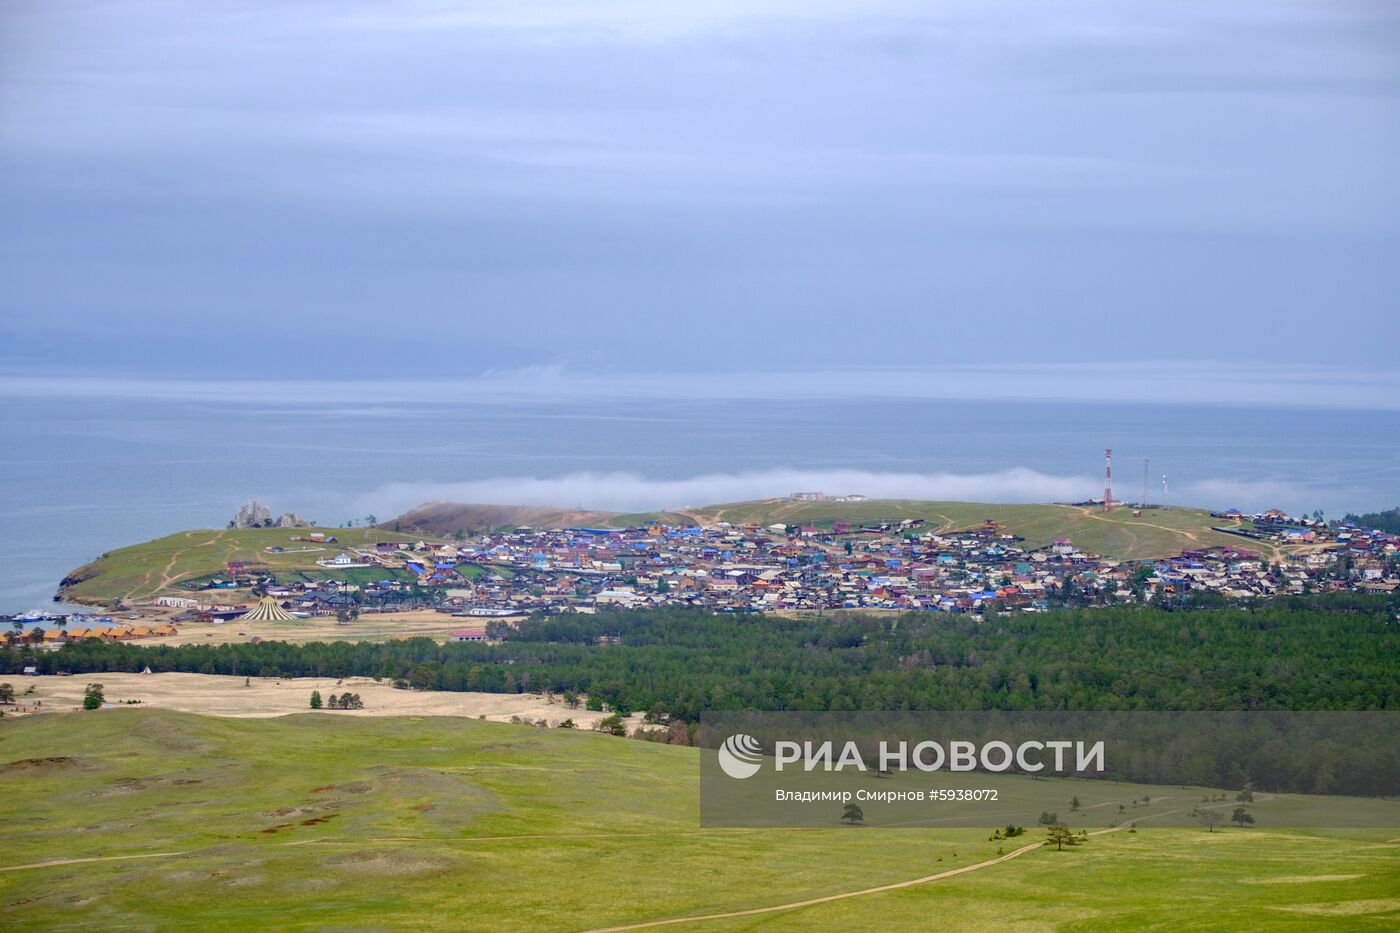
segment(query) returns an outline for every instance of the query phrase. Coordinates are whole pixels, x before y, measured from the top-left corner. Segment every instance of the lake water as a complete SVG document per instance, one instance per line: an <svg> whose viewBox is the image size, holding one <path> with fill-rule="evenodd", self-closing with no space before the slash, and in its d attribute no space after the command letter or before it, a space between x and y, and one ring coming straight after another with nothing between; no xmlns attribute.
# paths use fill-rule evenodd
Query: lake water
<svg viewBox="0 0 1400 933"><path fill-rule="evenodd" d="M828 492L1008 501L1066 500L1102 494L1103 448L1115 448L1115 493L1131 500L1142 496L1142 457L1149 457L1149 499L1159 502L1164 471L1173 503L1340 513L1388 508L1400 502L1400 412L927 400L512 402L302 404L75 398L10 398L3 401L0 509L0 612L47 607L62 575L108 549L191 527L223 527L239 504L251 497L332 525L373 513L383 520L426 498L631 508L692 505L813 489Z"/></svg>

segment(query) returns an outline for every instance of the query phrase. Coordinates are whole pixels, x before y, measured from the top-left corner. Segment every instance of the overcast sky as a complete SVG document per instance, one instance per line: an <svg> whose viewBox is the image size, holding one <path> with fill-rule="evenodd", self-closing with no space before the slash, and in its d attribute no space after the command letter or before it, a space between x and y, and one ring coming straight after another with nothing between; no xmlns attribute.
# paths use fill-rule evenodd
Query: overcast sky
<svg viewBox="0 0 1400 933"><path fill-rule="evenodd" d="M829 2L825 0L556 0L445 3L7 1L0 16L0 373L443 378L533 366L557 379L645 371L899 370L986 364L1070 363L1174 365L1343 368L1395 382L1400 326L1400 6L1392 2Z"/></svg>

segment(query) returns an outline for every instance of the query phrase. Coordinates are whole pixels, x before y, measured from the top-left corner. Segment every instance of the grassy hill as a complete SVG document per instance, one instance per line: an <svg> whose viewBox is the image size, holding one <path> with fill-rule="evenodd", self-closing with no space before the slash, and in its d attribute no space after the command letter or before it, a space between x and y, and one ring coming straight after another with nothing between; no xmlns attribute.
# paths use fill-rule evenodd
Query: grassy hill
<svg viewBox="0 0 1400 933"><path fill-rule="evenodd" d="M120 599L144 599L169 590L180 582L224 573L228 562L238 560L260 563L274 569L320 571L315 560L335 556L342 548L371 546L378 541L417 541L419 536L389 532L375 528L272 528L260 529L187 531L108 552L93 562L69 573L59 591L66 601L107 606ZM293 536L304 536L315 530L337 538L337 544L319 545L291 541ZM263 548L277 545L290 550L280 554L267 554Z"/></svg>
<svg viewBox="0 0 1400 933"><path fill-rule="evenodd" d="M577 527L626 528L657 521L675 524L683 524L694 521L687 514L680 512L619 513L606 511L532 506L468 504L436 501L422 504L379 527L401 531L448 536L458 533L477 533L526 526L543 529Z"/></svg>
<svg viewBox="0 0 1400 933"><path fill-rule="evenodd" d="M381 527L409 532L451 535L459 531L464 533L490 531L498 528L526 526L546 528L601 525L611 522L616 513L602 511L545 507L457 503L434 501L419 506L388 522L382 523Z"/></svg>
<svg viewBox="0 0 1400 933"><path fill-rule="evenodd" d="M582 733L445 718L374 719L332 714L232 721L141 708L0 720L0 781L8 825L0 865L0 889L8 929L262 929L583 930L785 905L816 898L851 895L813 905L706 922L695 930L927 929L932 917L945 930L1392 930L1400 911L1400 830L1306 832L1277 829L1144 829L1103 834L1064 853L1040 847L999 863L997 852L1015 849L980 829L704 830L698 827L697 751ZM990 862L984 867L920 884L867 891ZM1100 793L1128 796L1141 789L1109 784ZM1068 797L1071 788L1044 781L1048 792Z"/></svg>
<svg viewBox="0 0 1400 933"><path fill-rule="evenodd" d="M544 508L428 503L382 526L448 536L457 530L519 525L551 528L583 525L618 528L637 526L653 521L714 525L724 520L733 524L764 525L775 523L812 524L829 529L836 520L860 524L923 518L928 527L948 531L976 527L989 518L997 521L1035 548L1065 536L1083 549L1115 559L1143 559L1176 555L1183 549L1216 544L1242 544L1241 539L1210 530L1212 525L1239 525L1211 518L1207 511L1196 509L1149 510L1135 518L1129 508L1106 513L1094 508L1046 504L995 504L906 500L869 500L857 502L804 502L770 499L665 511L635 513L583 512Z"/></svg>
<svg viewBox="0 0 1400 933"><path fill-rule="evenodd" d="M809 523L828 526L836 520L860 524L923 518L929 527L945 531L973 528L990 519L1001 523L1007 531L1025 538L1029 547L1042 547L1061 537L1068 538L1082 549L1115 559L1142 559L1175 555L1183 549L1212 544L1241 543L1238 538L1211 531L1209 526L1232 524L1211 518L1208 511L1196 509L1148 510L1138 517L1123 507L1107 514L1096 508L1049 504L995 504L906 500L869 500L858 502L792 502L781 499L710 506L692 512L706 524L723 520L738 524Z"/></svg>
<svg viewBox="0 0 1400 933"><path fill-rule="evenodd" d="M838 520L857 525L923 518L926 529L952 531L975 527L992 518L1032 547L1042 547L1064 536L1086 551L1117 559L1148 559L1172 556L1184 549L1220 544L1243 544L1242 539L1210 530L1212 525L1240 525L1212 518L1200 509L1149 510L1136 518L1128 508L1106 513L1094 508L1051 504L994 504L905 500L868 500L860 502L796 502L773 499L646 513L583 511L537 507L428 503L376 528L211 530L187 531L110 552L66 577L60 593L69 601L108 606L117 600L149 598L183 581L220 574L229 560L260 561L275 569L320 572L314 560L337 553L336 545L317 550L268 555L262 549L273 544L295 549L312 546L291 542L291 537L316 529L337 537L342 547L362 546L385 540L448 539L457 533L526 525L543 528L590 526L616 528L634 527L656 521L671 524L811 524L828 529ZM1277 556L1273 548L1249 541L1248 546Z"/></svg>

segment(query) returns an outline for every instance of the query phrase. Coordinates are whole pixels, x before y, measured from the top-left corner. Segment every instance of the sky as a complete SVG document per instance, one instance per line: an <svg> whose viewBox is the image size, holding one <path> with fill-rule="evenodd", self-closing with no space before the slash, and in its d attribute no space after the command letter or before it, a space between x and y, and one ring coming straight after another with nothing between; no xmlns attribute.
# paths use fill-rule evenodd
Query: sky
<svg viewBox="0 0 1400 933"><path fill-rule="evenodd" d="M673 377L703 394L707 385L799 392L832 379L869 393L936 383L974 394L1127 398L1185 395L1395 407L1400 365L1400 5L1352 0L847 2L816 0L401 2L209 2L8 0L0 13L0 381L33 391L111 384L187 386L210 380L489 380L569 392L574 384L646 386Z"/></svg>

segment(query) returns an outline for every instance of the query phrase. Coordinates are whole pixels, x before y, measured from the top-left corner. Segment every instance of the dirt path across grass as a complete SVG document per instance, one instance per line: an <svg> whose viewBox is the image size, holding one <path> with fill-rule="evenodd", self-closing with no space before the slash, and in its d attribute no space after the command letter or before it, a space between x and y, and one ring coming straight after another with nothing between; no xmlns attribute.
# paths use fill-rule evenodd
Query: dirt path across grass
<svg viewBox="0 0 1400 933"><path fill-rule="evenodd" d="M996 858L940 872L919 878L868 888L794 902L757 908L713 914L663 919L589 930L587 933L611 933L669 925L758 915L789 910L894 890L912 887L986 868L1015 858L1042 847L1043 842L1035 842L1024 846Z"/></svg>
<svg viewBox="0 0 1400 933"><path fill-rule="evenodd" d="M126 593L121 599L129 601L141 597L152 596L173 585L179 578L174 572L175 565L191 550L213 544L219 539L220 535L217 531L213 537L186 547L175 549L166 565L159 572L160 579L153 587L149 586L151 573L143 575L141 586ZM193 537L196 532L185 532L185 538Z"/></svg>
<svg viewBox="0 0 1400 933"><path fill-rule="evenodd" d="M170 857L189 854L183 851L177 851L107 856L100 856L58 859L26 864L0 867L0 872L6 872L96 862Z"/></svg>
<svg viewBox="0 0 1400 933"><path fill-rule="evenodd" d="M612 933L670 925L752 916L790 910L921 885L994 866L1044 847L1046 842L1034 842L995 858L914 879L788 903L713 914L668 918L609 927L590 929L585 933ZM1086 833L1088 837L1096 837L1128 829L1131 823ZM1146 816L1139 819L1157 819L1186 811L1174 810ZM1208 809L1227 807L1233 804L1216 804ZM1163 796L1153 799L1153 803L1170 798ZM1261 795L1261 799L1267 799L1272 795Z"/></svg>

